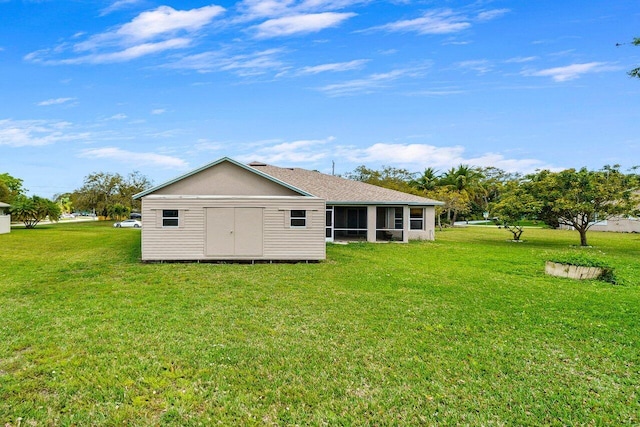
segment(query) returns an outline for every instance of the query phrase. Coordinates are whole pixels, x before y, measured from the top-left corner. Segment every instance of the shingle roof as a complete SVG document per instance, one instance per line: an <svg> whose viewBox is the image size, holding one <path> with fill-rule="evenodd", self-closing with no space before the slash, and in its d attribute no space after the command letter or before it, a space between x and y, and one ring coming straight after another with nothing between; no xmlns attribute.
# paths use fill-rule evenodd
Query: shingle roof
<svg viewBox="0 0 640 427"><path fill-rule="evenodd" d="M361 182L299 168L283 168L256 162L249 163L250 167L313 195L324 199L331 204L399 204L422 205L441 205L442 202Z"/></svg>

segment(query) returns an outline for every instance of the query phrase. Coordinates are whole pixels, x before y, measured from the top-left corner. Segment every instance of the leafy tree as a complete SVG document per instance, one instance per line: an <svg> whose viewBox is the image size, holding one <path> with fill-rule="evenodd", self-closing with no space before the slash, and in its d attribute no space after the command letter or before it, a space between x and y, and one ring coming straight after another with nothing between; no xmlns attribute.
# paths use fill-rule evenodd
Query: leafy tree
<svg viewBox="0 0 640 427"><path fill-rule="evenodd" d="M108 213L110 218L117 221L127 218L131 211L130 208L118 203L115 204L108 207Z"/></svg>
<svg viewBox="0 0 640 427"><path fill-rule="evenodd" d="M553 226L557 224L573 227L579 233L581 246L587 246L587 232L596 221L606 220L615 216L634 214L637 210L638 204L637 194L638 186L638 176L633 174L625 174L619 171L619 166L606 166L600 171L590 171L585 168L579 170L569 169L559 172L544 170L532 175L527 176L527 180L524 185L526 191L538 205L540 219Z"/></svg>
<svg viewBox="0 0 640 427"><path fill-rule="evenodd" d="M108 216L110 206L120 204L131 210L135 209L140 210L140 201L133 201L133 195L145 190L151 186L151 181L147 178L137 172L130 173L126 178L119 174L114 174L102 172L96 172L85 177L84 184L81 188L72 193L71 200L74 206L80 210L92 211L101 216Z"/></svg>
<svg viewBox="0 0 640 427"><path fill-rule="evenodd" d="M500 199L502 192L505 191L505 186L512 181L520 181L522 177L519 173L511 173L495 167L485 167L479 169L479 170L483 177L481 179L481 185L484 190L483 195L484 200L483 205L484 209L482 213L486 212L490 215L492 214L491 209Z"/></svg>
<svg viewBox="0 0 640 427"><path fill-rule="evenodd" d="M119 190L122 201L120 202L127 207L129 211L127 215L132 211L141 211L141 200L134 200L132 196L152 187L152 182L148 178L137 171L132 171L123 181L120 186Z"/></svg>
<svg viewBox="0 0 640 427"><path fill-rule="evenodd" d="M12 198L12 196L11 192L7 186L4 182L0 181L0 202L9 203Z"/></svg>
<svg viewBox="0 0 640 427"><path fill-rule="evenodd" d="M440 186L427 193L427 196L436 200L442 201L445 205L436 210L436 214L438 217L438 224L441 229L441 214L446 212L447 216L447 222L454 224L457 214L464 214L468 212L470 208L469 198L467 193L454 190L447 186Z"/></svg>
<svg viewBox="0 0 640 427"><path fill-rule="evenodd" d="M449 199L456 201L449 206L451 206L449 218L452 224L456 221L458 215L470 212L473 202L481 206L484 199L485 190L482 185L483 176L479 169L461 164L456 168L452 168L441 176L439 185L447 187L451 193ZM454 197L453 193L458 193Z"/></svg>
<svg viewBox="0 0 640 427"><path fill-rule="evenodd" d="M54 195L54 201L58 204L60 208L62 213L69 213L73 212L73 208L72 195L71 193L65 193L59 194Z"/></svg>
<svg viewBox="0 0 640 427"><path fill-rule="evenodd" d="M27 197L22 195L15 198L10 209L11 214L13 219L24 223L27 229L32 229L40 222L48 217L52 221L57 221L61 215L60 207L54 202L48 199L37 196Z"/></svg>
<svg viewBox="0 0 640 427"><path fill-rule="evenodd" d="M416 189L425 193L434 190L438 186L439 180L438 172L433 168L429 167L424 170L422 174L416 178L409 181L410 186Z"/></svg>
<svg viewBox="0 0 640 427"><path fill-rule="evenodd" d="M27 190L23 188L23 180L12 176L7 173L2 173L0 176L0 197L5 198L0 200L7 203L11 203L12 200L18 196L25 193Z"/></svg>
<svg viewBox="0 0 640 427"><path fill-rule="evenodd" d="M384 165L382 170L378 170L370 169L363 165L357 167L354 171L346 174L346 178L371 184L395 190L413 194L419 194L421 193L409 184L414 178L414 174L405 169L396 168Z"/></svg>
<svg viewBox="0 0 640 427"><path fill-rule="evenodd" d="M504 184L501 190L500 199L493 206L493 211L499 218L500 223L509 231L513 234L513 241L520 241L524 230L521 221L527 218L534 216L539 210L539 205L527 191L520 180L510 180Z"/></svg>

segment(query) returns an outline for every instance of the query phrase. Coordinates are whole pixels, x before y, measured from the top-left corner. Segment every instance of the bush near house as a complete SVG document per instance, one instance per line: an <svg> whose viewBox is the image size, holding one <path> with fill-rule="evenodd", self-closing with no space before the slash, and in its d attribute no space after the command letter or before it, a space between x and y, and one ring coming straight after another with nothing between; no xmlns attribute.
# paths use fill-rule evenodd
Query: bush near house
<svg viewBox="0 0 640 427"><path fill-rule="evenodd" d="M505 241L504 230L489 228L450 229L438 233L436 242L414 242L407 245L383 244L328 245L328 261L314 264L140 264L139 231L118 232L108 223L66 223L2 235L3 257L0 266L0 343L0 420L5 425L90 425L94 424L183 425L295 425L638 425L640 421L640 342L636 333L640 316L640 246L637 234L593 233L586 254L595 253L615 269L624 287L596 281L577 282L544 275L544 260L576 251L574 231L527 229L527 243L515 245Z"/></svg>

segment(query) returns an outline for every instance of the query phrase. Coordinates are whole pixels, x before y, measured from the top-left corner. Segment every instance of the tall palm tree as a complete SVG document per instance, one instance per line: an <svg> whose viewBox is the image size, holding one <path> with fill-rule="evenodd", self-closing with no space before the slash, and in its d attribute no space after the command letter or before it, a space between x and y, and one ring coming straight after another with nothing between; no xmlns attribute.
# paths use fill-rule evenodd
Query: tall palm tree
<svg viewBox="0 0 640 427"><path fill-rule="evenodd" d="M438 184L439 179L438 175L438 171L431 167L427 167L424 171L420 176L414 179L409 182L410 186L422 192L426 193L435 189Z"/></svg>
<svg viewBox="0 0 640 427"><path fill-rule="evenodd" d="M482 203L485 190L482 184L483 174L476 168L462 164L455 168L453 167L442 175L441 180L441 184L447 187L451 191L459 193L462 198L468 200L470 204L474 202ZM449 219L454 223L460 209L452 209L453 217Z"/></svg>

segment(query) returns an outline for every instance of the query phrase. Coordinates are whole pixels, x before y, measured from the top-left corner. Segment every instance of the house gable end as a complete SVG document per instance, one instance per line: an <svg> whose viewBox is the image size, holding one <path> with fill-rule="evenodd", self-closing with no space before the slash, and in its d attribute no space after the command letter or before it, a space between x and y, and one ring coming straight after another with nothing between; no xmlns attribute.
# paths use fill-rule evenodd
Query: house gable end
<svg viewBox="0 0 640 427"><path fill-rule="evenodd" d="M290 185L227 158L224 158L168 182L136 195L135 198L140 198L151 194L156 195L206 196L309 196L309 194Z"/></svg>

